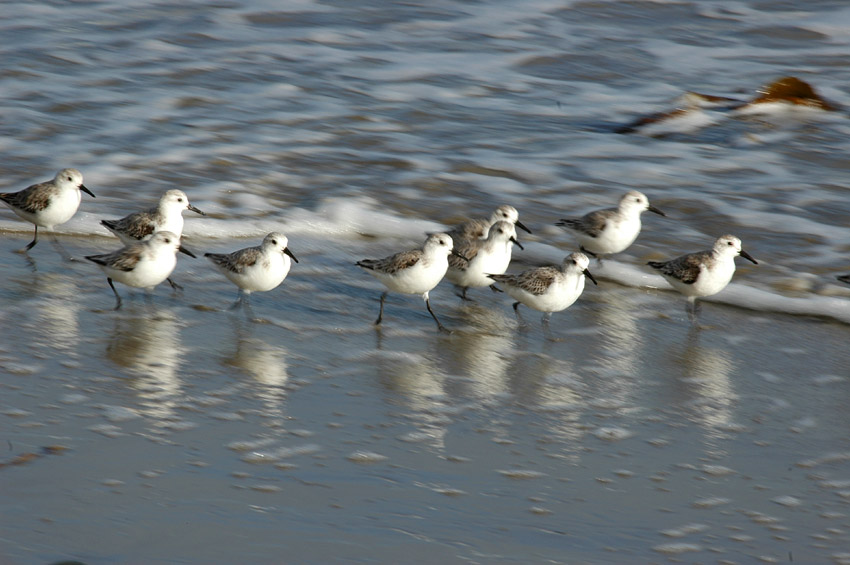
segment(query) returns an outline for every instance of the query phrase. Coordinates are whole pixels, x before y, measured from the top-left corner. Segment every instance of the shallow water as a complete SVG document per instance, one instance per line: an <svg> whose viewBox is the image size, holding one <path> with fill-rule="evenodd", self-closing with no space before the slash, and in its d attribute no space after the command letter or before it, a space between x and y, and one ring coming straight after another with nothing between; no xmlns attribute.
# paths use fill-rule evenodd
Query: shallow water
<svg viewBox="0 0 850 565"><path fill-rule="evenodd" d="M0 416L7 451L0 461L0 562L41 563L72 558L87 562L570 562L850 562L850 443L846 410L850 291L833 277L850 271L847 189L847 114L743 118L718 113L713 127L662 137L612 134L613 127L666 107L685 89L743 98L780 75L798 75L838 105L850 106L847 75L850 9L836 2L622 2L424 3L273 2L246 1L129 7L120 2L6 3L1 17L5 172L0 190L16 191L74 165L95 194L58 233L76 258L118 246L97 221L153 205L166 189L180 186L209 218L186 214L186 242L194 251L228 251L257 243L268 230L283 231L300 261L280 289L253 297L258 324L228 310L236 289L205 262L180 256L174 277L186 291L158 288L152 303L118 285L126 307L113 313L113 294L95 265L63 261L45 236L27 259L14 253L31 239L31 227L1 209ZM643 191L669 218L645 214L643 232L632 249L592 269L601 282L551 321L558 343L544 340L537 313L524 312L531 329L518 329L508 300L485 289L470 292L479 302L463 306L445 283L430 294L435 311L454 334L439 334L419 297L390 296L382 330L373 329L381 287L352 263L420 244L424 233L510 202L535 235L522 234L516 267L560 260L573 246L553 221L612 204L630 187ZM740 264L733 285L702 307L703 330L690 330L682 300L642 263L703 248L727 231L739 236L760 265Z"/></svg>

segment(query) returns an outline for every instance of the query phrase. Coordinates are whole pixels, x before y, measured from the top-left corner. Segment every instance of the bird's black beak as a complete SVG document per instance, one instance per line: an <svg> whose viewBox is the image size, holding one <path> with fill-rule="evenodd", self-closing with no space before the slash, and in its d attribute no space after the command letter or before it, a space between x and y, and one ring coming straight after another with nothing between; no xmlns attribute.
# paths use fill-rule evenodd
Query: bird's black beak
<svg viewBox="0 0 850 565"><path fill-rule="evenodd" d="M651 205L649 206L648 206L647 210L655 213L659 215L667 217L665 213L659 209Z"/></svg>
<svg viewBox="0 0 850 565"><path fill-rule="evenodd" d="M96 196L84 185L83 184L79 185L79 190L83 191L94 198Z"/></svg>
<svg viewBox="0 0 850 565"><path fill-rule="evenodd" d="M590 272L589 270L585 269L582 273L588 278L596 285L598 285L598 283L594 277Z"/></svg>
<svg viewBox="0 0 850 565"><path fill-rule="evenodd" d="M283 253L284 253L290 257L297 263L299 262L297 258L295 256L289 249L287 246L285 249L284 247Z"/></svg>
<svg viewBox="0 0 850 565"><path fill-rule="evenodd" d="M745 251L743 249L740 251L740 255L754 264L758 264L756 260L750 255Z"/></svg>
<svg viewBox="0 0 850 565"><path fill-rule="evenodd" d="M190 210L203 216L204 216L208 215L193 205L190 204L186 207Z"/></svg>
<svg viewBox="0 0 850 565"><path fill-rule="evenodd" d="M193 258L196 258L196 255L188 249L181 245L181 246L178 247L178 251L183 253Z"/></svg>
<svg viewBox="0 0 850 565"><path fill-rule="evenodd" d="M512 237L509 240L518 246L521 250L524 250L524 248L519 242L516 238Z"/></svg>
<svg viewBox="0 0 850 565"><path fill-rule="evenodd" d="M515 225L525 231L530 234L532 233L530 229L528 228L518 220L515 223Z"/></svg>
<svg viewBox="0 0 850 565"><path fill-rule="evenodd" d="M469 261L469 259L463 255L453 249L451 250L451 254L462 259L468 263Z"/></svg>

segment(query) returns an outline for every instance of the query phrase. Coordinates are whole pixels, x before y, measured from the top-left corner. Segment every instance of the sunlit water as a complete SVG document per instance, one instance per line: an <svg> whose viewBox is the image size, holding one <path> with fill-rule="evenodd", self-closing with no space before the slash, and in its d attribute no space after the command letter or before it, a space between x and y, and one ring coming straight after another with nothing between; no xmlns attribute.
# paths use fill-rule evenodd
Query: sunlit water
<svg viewBox="0 0 850 565"><path fill-rule="evenodd" d="M283 231L299 260L280 289L253 297L254 312L268 323L248 323L241 312L226 312L237 292L207 261L179 256L175 277L187 290L177 297L163 284L151 304L118 284L126 305L118 313L102 272L87 262L64 263L45 237L26 259L10 252L28 243L32 227L0 208L2 281L0 415L7 453L0 461L0 562L31 563L73 558L88 562L584 562L715 561L850 562L850 443L846 410L850 291L833 277L850 271L850 207L846 187L850 124L844 111L824 117L798 111L765 118L712 114L714 124L695 132L656 137L611 132L640 115L665 109L685 90L745 98L779 76L799 76L836 104L849 107L850 8L839 2L493 2L386 3L233 1L129 6L124 2L5 3L1 17L3 191L17 191L68 166L79 168L97 199L86 196L76 217L58 229L74 257L115 249L118 243L97 222L153 205L167 188L180 187L208 217L186 213L186 242L195 250L221 252L257 244L268 231ZM531 329L518 330L508 299L484 289L470 292L479 302L464 306L445 283L430 293L435 310L454 334L438 334L419 297L389 296L382 331L373 329L381 286L352 263L418 245L426 233L509 202L531 230L513 268L561 260L574 244L553 222L614 203L630 187L643 191L668 217L645 214L642 236L627 252L591 268L601 282L551 322L559 342L544 341L537 313L524 312ZM709 247L723 232L736 234L760 264L741 263L733 284L702 309L703 330L690 330L683 303L643 263Z"/></svg>

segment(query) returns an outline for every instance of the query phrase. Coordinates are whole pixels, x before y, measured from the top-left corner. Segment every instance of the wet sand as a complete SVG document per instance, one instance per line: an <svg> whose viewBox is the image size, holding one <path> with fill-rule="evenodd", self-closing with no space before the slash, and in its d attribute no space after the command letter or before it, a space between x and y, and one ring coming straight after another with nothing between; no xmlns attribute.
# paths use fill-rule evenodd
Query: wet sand
<svg viewBox="0 0 850 565"><path fill-rule="evenodd" d="M93 264L63 261L46 238L30 253L35 265L11 251L30 241L24 234L4 234L0 248L3 341L0 345L0 420L3 432L0 563L42 563L73 558L87 563L232 562L650 563L672 560L746 563L758 558L805 563L846 561L850 544L850 457L847 350L850 326L828 321L704 304L701 331L690 330L680 295L627 288L602 280L567 311L552 317L552 329L562 342L544 341L537 313L524 312L531 329L517 330L508 298L480 290L477 304L463 306L445 283L432 292L432 305L453 335L438 334L419 297L390 296L383 330L372 328L381 287L350 264L367 244L341 244L328 251L315 241L291 242L301 262L280 289L253 297L254 312L268 323L250 323L240 312L227 312L236 289L202 260L179 258L174 277L186 290L176 296L163 284L150 304L118 284L126 306L117 312L104 276ZM62 238L65 247L74 257L113 249L115 241L102 238ZM193 242L193 250L237 248L246 241Z"/></svg>

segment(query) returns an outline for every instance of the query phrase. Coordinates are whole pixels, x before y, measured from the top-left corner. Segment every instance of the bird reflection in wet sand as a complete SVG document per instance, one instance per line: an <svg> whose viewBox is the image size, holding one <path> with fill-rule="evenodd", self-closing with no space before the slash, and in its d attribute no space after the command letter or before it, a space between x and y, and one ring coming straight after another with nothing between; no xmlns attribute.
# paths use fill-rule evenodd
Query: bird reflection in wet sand
<svg viewBox="0 0 850 565"><path fill-rule="evenodd" d="M457 389L458 394L453 390L448 391L453 398L459 395L483 399L497 398L508 393L508 372L512 355L515 349L514 336L506 331L510 323L503 311L485 307L472 303L467 303L459 311L470 330L456 330L453 339L440 346L445 350L448 372L465 377L446 385L452 389Z"/></svg>
<svg viewBox="0 0 850 565"><path fill-rule="evenodd" d="M639 323L640 317L651 317L651 312L644 303L647 299L628 288L612 287L604 293L594 293L589 299L591 306L576 313L578 326L597 328L595 333L582 350L585 364L592 365L593 371L597 377L588 381L589 393L593 398L605 398L622 405L632 404L642 392L642 385L638 375L642 373L641 361L646 351L644 334Z"/></svg>
<svg viewBox="0 0 850 565"><path fill-rule="evenodd" d="M62 351L62 355L72 358L77 358L80 340L79 313L82 307L78 299L80 291L79 279L70 275L54 273L45 273L26 279L27 296L32 296L32 311L35 315L40 330L38 340L53 349Z"/></svg>
<svg viewBox="0 0 850 565"><path fill-rule="evenodd" d="M248 375L252 378L257 390L257 396L266 404L269 414L278 417L282 417L282 403L287 395L286 385L289 379L287 360L289 353L285 348L271 345L263 340L252 335L250 329L245 329L237 324L234 339L236 347L220 361L226 366L234 367Z"/></svg>
<svg viewBox="0 0 850 565"><path fill-rule="evenodd" d="M414 422L419 432L427 435L428 439L424 442L439 450L445 449L444 440L448 423L444 413L448 398L445 391L446 375L430 360L436 357L426 352L419 354L397 351L373 350L369 355L368 363L374 362L374 371L385 394L388 402L405 405L410 421Z"/></svg>
<svg viewBox="0 0 850 565"><path fill-rule="evenodd" d="M517 354L512 360L508 373L510 377L510 392L515 403L535 406L538 411L547 413L546 435L547 441L557 438L563 440L564 447L559 456L571 459L581 458L582 445L581 440L587 433L588 401L591 397L576 365L569 361L561 359L545 351L545 349L558 347L550 342L545 342L543 352L535 353L528 351Z"/></svg>
<svg viewBox="0 0 850 565"><path fill-rule="evenodd" d="M735 423L733 410L738 400L731 377L735 367L727 349L704 346L699 343L700 335L698 328L692 327L683 346L676 355L676 364L680 365L682 371L681 376L677 381L677 386L673 388L680 396L674 400L675 404L686 409L699 424L705 428L707 435L713 436L723 432L718 429Z"/></svg>
<svg viewBox="0 0 850 565"><path fill-rule="evenodd" d="M169 310L161 309L139 311L131 309L115 319L115 327L106 350L106 357L133 377L132 384L137 393L143 414L164 423L175 419L175 408L182 395L182 385L177 373L183 357L180 339L180 327L177 316Z"/></svg>

